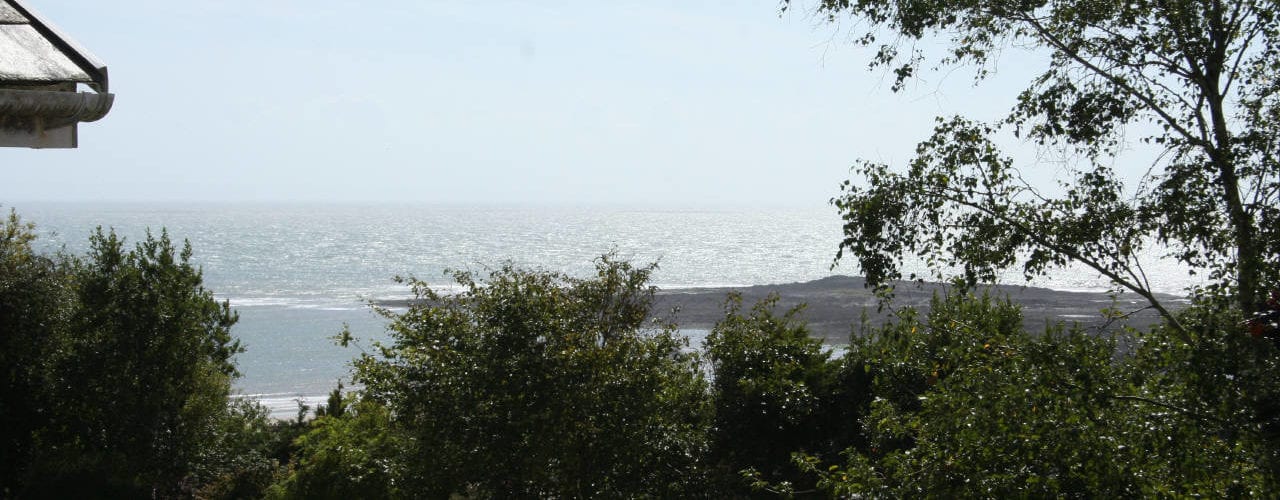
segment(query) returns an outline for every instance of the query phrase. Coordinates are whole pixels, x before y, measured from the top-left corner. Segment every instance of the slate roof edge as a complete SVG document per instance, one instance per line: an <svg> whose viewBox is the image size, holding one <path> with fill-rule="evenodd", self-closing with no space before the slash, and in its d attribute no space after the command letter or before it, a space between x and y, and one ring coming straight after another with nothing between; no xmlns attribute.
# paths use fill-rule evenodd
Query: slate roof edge
<svg viewBox="0 0 1280 500"><path fill-rule="evenodd" d="M93 82L89 84L96 92L105 94L109 91L107 65L68 36L64 35L59 29L25 4L23 0L3 0L28 19L30 25L53 44L60 51L90 76Z"/></svg>

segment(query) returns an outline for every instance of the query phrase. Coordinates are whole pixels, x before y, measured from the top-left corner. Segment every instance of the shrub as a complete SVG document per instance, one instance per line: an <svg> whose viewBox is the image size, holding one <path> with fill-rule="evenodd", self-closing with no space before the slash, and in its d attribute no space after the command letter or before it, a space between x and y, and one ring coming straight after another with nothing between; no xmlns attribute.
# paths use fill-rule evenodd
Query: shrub
<svg viewBox="0 0 1280 500"><path fill-rule="evenodd" d="M525 271L507 265L489 274L483 284L467 272L453 275L464 290L456 295L436 294L424 282L409 279L417 302L403 313L382 311L390 320L391 344L380 346L380 356L364 356L356 365L357 381L365 384L364 396L388 407L392 432L403 433L406 444L395 458L399 491L410 496L520 496L609 497L690 495L705 487L698 470L705 451L706 387L696 359L672 327L647 323L655 289L646 285L653 267L637 268L605 256L598 262L596 276L582 280L554 273Z"/></svg>

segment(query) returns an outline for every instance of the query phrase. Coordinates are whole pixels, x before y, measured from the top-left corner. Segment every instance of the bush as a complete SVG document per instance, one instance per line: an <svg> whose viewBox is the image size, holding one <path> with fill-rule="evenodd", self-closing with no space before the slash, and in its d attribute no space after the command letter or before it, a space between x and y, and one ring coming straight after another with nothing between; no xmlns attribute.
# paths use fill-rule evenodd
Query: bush
<svg viewBox="0 0 1280 500"><path fill-rule="evenodd" d="M393 461L397 455L398 439L391 433L390 414L385 407L373 401L361 400L352 404L345 410L334 414L331 401L329 415L321 416L312 421L305 432L295 442L299 449L292 464L283 479L267 491L266 498L333 499L363 498L368 499L391 498L398 496L393 479Z"/></svg>
<svg viewBox="0 0 1280 500"><path fill-rule="evenodd" d="M646 285L652 268L635 268L606 256L598 262L596 277L581 280L553 273L522 271L508 265L491 273L482 284L467 272L453 275L464 290L456 295L438 295L423 282L409 279L417 302L404 313L386 312L393 344L380 347L380 356L365 356L356 363L357 382L365 383L364 396L388 407L392 432L403 433L406 444L394 458L399 492L409 496L549 496L582 497L676 496L694 494L706 486L698 471L705 452L706 387L696 359L672 327L646 326L655 289Z"/></svg>
<svg viewBox="0 0 1280 500"><path fill-rule="evenodd" d="M804 480L791 465L791 452L801 450L811 453L832 455L856 443L860 432L851 423L856 419L868 393L867 377L842 377L841 362L832 358L796 317L803 308L797 307L780 316L772 313L777 301L776 296L756 304L746 315L741 311L741 296L731 295L726 303L725 317L715 325L706 342L706 351L714 373L712 388L715 416L712 428L712 455L725 475L733 479L730 487L746 487L737 473L751 468L759 479L793 483Z"/></svg>

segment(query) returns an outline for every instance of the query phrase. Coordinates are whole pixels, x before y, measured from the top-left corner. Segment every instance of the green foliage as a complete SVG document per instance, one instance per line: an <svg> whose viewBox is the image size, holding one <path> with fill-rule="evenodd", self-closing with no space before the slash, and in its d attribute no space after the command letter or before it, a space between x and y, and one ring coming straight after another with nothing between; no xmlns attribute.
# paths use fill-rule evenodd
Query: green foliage
<svg viewBox="0 0 1280 500"><path fill-rule="evenodd" d="M844 467L802 454L795 461L831 494L879 496L1237 496L1274 492L1280 429L1275 346L1245 334L1239 320L1257 310L1280 274L1280 165L1275 161L1280 147L1280 18L1272 1L1160 1L1020 3L963 0L928 3L822 0L817 10L831 20L854 17L860 45L877 47L871 65L891 69L898 92L936 55L940 66L975 65L980 83L1003 50L1041 50L1049 63L1021 93L1006 118L989 125L962 118L940 119L904 172L861 161L835 204L846 219L840 255L856 257L872 284L885 285L901 277L906 255L923 256L937 278L957 269L965 289L1019 267L1029 279L1075 261L1107 277L1118 289L1141 294L1165 321L1121 353L1110 342L1056 326L1037 336L1022 332L1010 307L957 297L936 303L924 322L909 314L850 348L873 375L875 399L862 423L869 433L869 449L849 449ZM1154 277L1143 270L1143 246L1154 246L1208 279L1207 287L1190 291L1197 303L1180 313L1152 293ZM997 148L995 136L1008 132L1073 157L1054 193L1026 181L1016 163ZM1138 184L1125 187L1124 174L1112 168L1134 129L1157 153L1137 168Z"/></svg>
<svg viewBox="0 0 1280 500"><path fill-rule="evenodd" d="M482 284L465 272L453 276L465 290L455 295L437 295L424 282L408 279L417 299L407 312L382 311L389 319L393 344L380 346L381 356L365 356L356 363L356 381L365 384L364 397L387 406L393 432L404 437L404 448L394 458L396 487L407 496L587 496L687 495L701 488L698 463L705 451L706 389L696 358L687 351L687 343L670 327L646 328L654 290L646 284L652 268L635 268L606 256L599 261L595 278L578 279L552 273L523 271L507 266L492 272Z"/></svg>
<svg viewBox="0 0 1280 500"><path fill-rule="evenodd" d="M63 439L76 444L51 450L55 454L70 453L99 462L88 467L128 468L122 472L144 486L175 485L185 476L198 451L209 444L212 428L225 412L232 378L237 375L231 357L242 349L229 333L237 318L225 302L219 304L201 284L201 272L190 263L190 245L177 252L165 232L157 239L149 236L130 252L115 234L99 232L92 236L89 257L74 265L77 299L64 352L53 363L59 379L56 387L65 391L55 395L69 435Z"/></svg>
<svg viewBox="0 0 1280 500"><path fill-rule="evenodd" d="M732 478L738 470L751 469L756 479L791 483L804 480L791 465L791 452L798 450L833 455L853 444L859 433L850 423L860 414L860 405L865 405L866 377L857 377L847 382L841 377L840 362L830 360L830 355L797 318L802 308L797 307L780 316L773 315L778 297L772 297L755 305L745 315L741 310L741 296L731 295L727 301L725 317L715 325L706 341L705 350L714 374L712 388L715 416L711 431L712 442L711 455Z"/></svg>
<svg viewBox="0 0 1280 500"><path fill-rule="evenodd" d="M22 222L12 210L5 221L0 222L0 437L0 497L9 497L21 488L38 445L33 436L47 418L48 388L47 359L57 351L61 333L60 325L65 323L68 312L65 306L70 300L71 292L66 268L53 259L33 252L31 244L35 237L33 226Z"/></svg>
<svg viewBox="0 0 1280 500"><path fill-rule="evenodd" d="M57 340L58 348L46 361L50 380L48 400L58 425L48 427L40 435L43 446L34 463L48 475L97 477L120 488L171 491L187 476L200 451L211 444L212 431L226 411L231 378L236 374L230 357L241 350L228 331L236 319L225 303L218 303L201 285L200 272L189 263L190 248L177 253L166 234L145 240L130 252L115 234L98 232L91 239L91 251L85 260L68 261L74 294L63 336Z"/></svg>
<svg viewBox="0 0 1280 500"><path fill-rule="evenodd" d="M1079 262L1110 278L1119 288L1143 295L1176 327L1177 320L1153 294L1139 258L1141 247L1158 242L1174 257L1212 280L1205 293L1230 300L1243 313L1259 307L1267 288L1280 280L1280 176L1280 92L1280 18L1272 1L1009 2L1001 1L890 2L823 0L817 9L833 22L847 15L856 19L862 44L879 48L871 65L893 69L896 91L918 75L931 54L919 40L942 41L939 66L974 65L980 82L1004 50L1027 49L1046 53L1049 63L1019 96L1008 116L994 125L958 118L941 120L932 137L921 143L906 173L864 161L853 168L860 181L845 184L845 194L833 200L847 221L841 250L857 258L871 281L878 284L899 278L903 255L923 255L940 270L957 265L969 282L992 280L998 271L1020 264L1027 276L1041 275L1068 262ZM990 139L1004 130L1081 158L1067 173L1057 196L1027 182ZM1151 131L1141 139L1162 151L1133 169L1146 175L1127 190L1112 166L1133 130Z"/></svg>
<svg viewBox="0 0 1280 500"><path fill-rule="evenodd" d="M1113 436L1094 420L1099 410L1098 394L1109 391L1112 345L1089 336L1051 329L1034 341L1022 331L1018 310L1010 304L981 299L935 299L926 323L907 321L883 330L881 339L858 346L856 356L877 365L877 397L865 421L872 436L873 455L881 454L887 484L903 494L953 496L1043 496L1095 494L1103 496L1130 495L1123 465L1111 456Z"/></svg>
<svg viewBox="0 0 1280 500"><path fill-rule="evenodd" d="M1214 474L1229 465L1251 471L1251 475L1240 479L1248 484L1263 484L1265 490L1275 491L1280 485L1280 352L1271 340L1252 338L1234 317L1234 311L1223 311L1214 306L1197 305L1180 312L1181 323L1190 331L1189 342L1179 342L1182 336L1166 326L1144 333L1132 363L1135 392L1148 405L1174 413L1181 418L1166 421L1167 427L1160 431L1169 436L1193 435L1198 438L1208 436L1234 447L1232 456L1223 456L1221 461L1204 465L1205 475ZM1173 463L1186 459L1170 455L1166 458Z"/></svg>
<svg viewBox="0 0 1280 500"><path fill-rule="evenodd" d="M91 250L84 258L40 255L32 251L33 229L12 214L0 226L0 374L3 379L3 482L0 487L5 496L167 496L185 494L233 468L240 456L225 452L244 440L246 428L266 422L263 413L249 406L229 404L230 382L237 374L231 357L242 350L229 331L237 316L203 287L200 270L190 263L190 245L178 251L164 232L157 238L149 236L129 251L118 236L100 230L91 237Z"/></svg>
<svg viewBox="0 0 1280 500"><path fill-rule="evenodd" d="M1022 330L1018 308L1009 303L959 294L935 299L925 320L906 310L896 321L852 342L845 368L871 374L873 402L859 419L868 438L866 444L846 449L844 464L833 464L808 454L796 454L795 465L812 477L819 489L834 496L933 497L1187 496L1235 497L1272 490L1268 461L1274 454L1260 431L1268 422L1250 411L1251 401L1221 401L1222 394L1249 394L1248 389L1267 387L1264 397L1273 397L1276 372L1246 375L1235 369L1236 378L1211 373L1236 364L1222 359L1206 372L1191 371L1178 360L1206 360L1205 354L1164 353L1154 362L1145 345L1135 357L1118 354L1115 343L1084 331L1051 327L1036 336ZM1188 378L1203 384L1204 391L1190 395ZM1208 385L1232 382L1249 386L1228 390ZM763 487L787 486L761 482ZM1193 403L1193 398L1217 397Z"/></svg>
<svg viewBox="0 0 1280 500"><path fill-rule="evenodd" d="M318 406L315 413L317 418L328 416L337 417L341 417L346 409L343 393L343 383L339 380L336 388L331 391L326 401L326 403Z"/></svg>
<svg viewBox="0 0 1280 500"><path fill-rule="evenodd" d="M859 43L877 48L871 66L891 69L898 92L936 55L924 47L942 47L937 67L974 65L980 83L1003 50L1026 49L1045 53L1048 63L1020 94L1006 118L991 124L961 118L941 119L904 171L865 161L854 166L856 177L833 202L846 220L839 255L856 257L871 283L882 286L901 277L907 255L923 256L935 278L957 269L964 287L994 280L1005 269L1020 268L1028 279L1077 262L1108 278L1119 289L1140 294L1163 316L1163 325L1140 336L1135 351L1118 352L1106 342L1056 327L1037 337L978 321L985 314L1012 318L1002 311L943 304L923 324L908 316L853 349L877 351L865 364L875 376L875 401L864 421L873 449L850 451L847 466L823 469L820 461L802 455L797 462L832 493L902 496L1100 495L1105 496L1240 496L1274 491L1280 430L1275 346L1244 333L1240 321L1261 308L1266 291L1280 281L1280 82L1280 18L1274 1L1007 2L1003 1L890 2L821 0L817 9L831 21L854 17ZM1181 312L1155 295L1141 258L1149 244L1209 279L1206 286L1192 291L1194 305ZM1001 152L993 137L1010 132L1071 158L1054 193L1026 181L1013 159ZM1126 175L1113 168L1134 130L1157 152L1133 169L1138 185L1123 184ZM913 348L907 332L927 331L931 340Z"/></svg>
<svg viewBox="0 0 1280 500"><path fill-rule="evenodd" d="M396 497L393 468L399 452L398 441L393 433L389 411L379 404L368 400L360 400L349 405L341 400L336 407L331 400L329 413L312 421L304 434L300 435L295 442L299 449L294 462L282 480L266 491L266 498L335 499L364 498L371 499ZM332 408L345 409L335 413Z"/></svg>
<svg viewBox="0 0 1280 500"><path fill-rule="evenodd" d="M261 497L283 474L283 468L296 452L294 440L306 430L306 426L295 422L270 419L270 411L252 399L235 398L230 401L227 414L222 417L214 431L214 441L201 450L195 464L195 469L186 482L192 485L191 495L202 499L236 499Z"/></svg>

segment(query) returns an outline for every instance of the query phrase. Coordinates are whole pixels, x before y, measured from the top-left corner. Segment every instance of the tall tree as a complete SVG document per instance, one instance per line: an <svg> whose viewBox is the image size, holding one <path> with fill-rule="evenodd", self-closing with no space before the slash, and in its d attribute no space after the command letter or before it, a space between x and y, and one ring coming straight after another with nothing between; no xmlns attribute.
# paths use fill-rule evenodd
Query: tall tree
<svg viewBox="0 0 1280 500"><path fill-rule="evenodd" d="M0 220L0 497L8 498L17 495L27 475L32 458L38 446L33 435L48 417L46 408L49 402L47 359L56 351L62 325L59 320L67 315L70 292L67 269L53 259L33 251L32 244L36 237L33 225L21 221L16 212L11 211L6 220Z"/></svg>
<svg viewBox="0 0 1280 500"><path fill-rule="evenodd" d="M20 496L172 496L197 485L199 472L224 467L218 452L229 432L223 429L230 421L228 394L236 371L232 357L243 349L229 332L238 317L203 287L201 271L190 262L190 245L177 250L165 232L157 238L149 235L131 251L115 233L99 231L90 238L91 250L83 260L63 254L50 259L31 252L32 231L13 216L0 229L0 338L6 348L0 359L0 372L6 373L3 418L27 418L22 424L6 430L6 441L20 445L6 451L4 460L23 459L16 471L6 471L4 487Z"/></svg>
<svg viewBox="0 0 1280 500"><path fill-rule="evenodd" d="M1125 289L1143 296L1172 323L1178 322L1155 296L1139 256L1144 245L1160 244L1175 258L1211 278L1199 295L1227 299L1246 313L1260 306L1266 286L1280 278L1280 165L1276 164L1280 145L1280 25L1274 0L1138 0L1121 2L1082 0L822 0L816 10L833 22L848 16L857 20L859 43L877 49L870 66L891 69L896 92L928 66L974 65L981 82L1002 50L1014 47L1046 52L1050 63L1019 95L1006 118L989 125L961 118L941 119L932 136L920 144L907 172L897 173L881 163L859 162L854 169L862 181L845 183L845 194L833 200L846 219L841 254L854 255L873 284L902 277L903 254L921 255L941 269L956 265L970 283L994 280L998 272L1019 264L1028 278L1074 261L1090 267ZM1085 159L1062 185L1064 194L1051 196L1029 182L992 140L998 131L1009 131L1048 147L1060 147ZM1123 167L1146 172L1137 186L1126 187L1109 162L1126 144L1126 129L1154 131L1141 139L1161 150L1151 163ZM946 48L940 55L928 52L920 40L941 41Z"/></svg>

